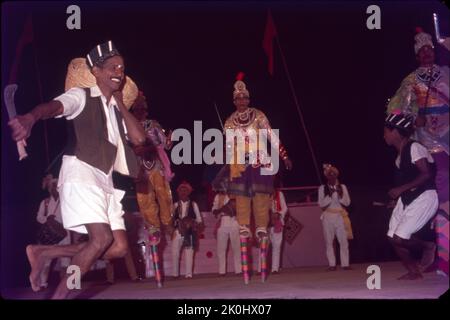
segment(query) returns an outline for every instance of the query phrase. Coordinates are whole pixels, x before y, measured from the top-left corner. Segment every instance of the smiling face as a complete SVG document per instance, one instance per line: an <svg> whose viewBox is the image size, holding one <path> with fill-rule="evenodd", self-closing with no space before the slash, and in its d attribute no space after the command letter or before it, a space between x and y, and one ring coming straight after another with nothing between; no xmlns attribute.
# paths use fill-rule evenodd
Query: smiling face
<svg viewBox="0 0 450 320"><path fill-rule="evenodd" d="M116 91L120 90L122 87L122 83L124 82L125 76L124 70L125 70L123 58L120 56L113 56L105 61L101 66L94 66L92 69L92 74L95 76L97 84L101 89L106 90L111 94Z"/></svg>

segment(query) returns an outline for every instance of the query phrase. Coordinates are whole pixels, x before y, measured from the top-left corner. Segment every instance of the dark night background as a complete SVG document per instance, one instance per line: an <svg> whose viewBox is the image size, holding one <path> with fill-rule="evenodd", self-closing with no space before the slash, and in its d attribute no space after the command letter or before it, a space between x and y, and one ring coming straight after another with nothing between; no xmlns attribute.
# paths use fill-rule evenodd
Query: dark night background
<svg viewBox="0 0 450 320"><path fill-rule="evenodd" d="M439 13L442 35L450 35L448 9L441 3L432 1L412 2L372 2L318 2L314 3L284 2L241 3L237 2L157 2L77 3L81 9L81 30L67 30L66 25L66 8L74 2L11 2L2 4L2 89L6 86L19 37L28 14L32 14L34 36L33 43L25 48L20 61L17 84L16 103L18 114L26 113L43 100L47 101L63 93L67 66L71 59L83 56L97 44L111 39L125 58L126 72L146 95L150 106L150 117L158 120L167 129L185 128L193 132L193 120L203 120L203 129L221 127L212 103L217 102L223 121L235 110L232 101L233 84L238 71L243 71L251 97L251 105L265 111L273 128L280 128L280 134L294 164L294 171L282 173L285 186L317 186L319 182L299 119L278 48L274 42L275 60L274 77L267 72L267 59L262 47L267 11L271 9L281 45L319 165L325 162L332 162L341 170L341 181L348 186L353 202L351 215L356 235L351 248L351 262L380 261L394 257L385 240L389 212L372 206L372 201L383 201L392 177L394 152L385 145L383 138L383 125L386 100L394 94L403 78L416 68L414 45L415 26L419 26L432 35L435 43L432 12ZM1 288L27 285L28 264L24 248L35 239L35 218L39 203L46 194L40 188L47 161L44 141L44 121L36 124L28 141L28 158L20 163L7 124L7 113L2 105L2 141ZM65 144L65 119L46 120L50 162L60 153ZM174 166L176 177L173 186L183 179L192 181L198 198L202 195L202 181L205 165ZM366 9L372 3L381 7L381 30L367 30L366 25ZM436 44L437 64L449 64L449 53ZM56 174L59 169L59 161L52 171Z"/></svg>

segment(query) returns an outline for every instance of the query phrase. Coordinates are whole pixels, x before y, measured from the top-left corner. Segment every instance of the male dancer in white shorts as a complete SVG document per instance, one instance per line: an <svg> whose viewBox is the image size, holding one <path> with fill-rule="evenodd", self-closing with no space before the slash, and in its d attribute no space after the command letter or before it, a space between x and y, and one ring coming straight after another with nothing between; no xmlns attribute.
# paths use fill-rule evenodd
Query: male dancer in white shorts
<svg viewBox="0 0 450 320"><path fill-rule="evenodd" d="M131 176L137 176L138 163L130 145L138 146L145 142L145 135L142 127L127 109L123 102L122 87L125 81L124 63L122 57L111 41L93 47L87 56L87 63L96 80L96 85L89 88L74 87L50 102L40 104L27 114L18 116L9 122L14 140L18 141L29 138L33 126L38 120L64 116L68 121L69 136L68 144L59 175L59 189L63 222L66 229L89 234L89 241L77 245L55 246L28 246L26 251L31 267L30 280L33 291L39 291L39 276L47 259L59 257L72 257L72 264L79 267L81 275L84 275L98 258L111 259L125 256L128 248L126 237L121 200L125 192L114 189L112 179L112 170ZM67 297L70 291L67 286L68 274L61 281L52 298L63 299Z"/></svg>

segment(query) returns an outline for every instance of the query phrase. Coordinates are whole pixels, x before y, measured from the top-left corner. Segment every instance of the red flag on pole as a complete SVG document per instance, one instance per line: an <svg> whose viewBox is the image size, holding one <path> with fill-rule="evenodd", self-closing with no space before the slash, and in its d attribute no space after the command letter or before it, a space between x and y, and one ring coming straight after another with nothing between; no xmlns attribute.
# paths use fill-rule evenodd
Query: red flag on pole
<svg viewBox="0 0 450 320"><path fill-rule="evenodd" d="M272 18L270 10L268 10L267 20L266 24L264 37L263 42L263 47L266 54L268 58L268 70L271 76L272 74L273 76L274 68L274 60L273 45L273 41L276 35L276 30L274 22Z"/></svg>
<svg viewBox="0 0 450 320"><path fill-rule="evenodd" d="M26 20L21 36L17 43L15 55L12 67L10 72L9 83L16 83L17 77L18 68L23 50L28 44L32 43L33 39L33 35L32 20L31 15L29 15Z"/></svg>

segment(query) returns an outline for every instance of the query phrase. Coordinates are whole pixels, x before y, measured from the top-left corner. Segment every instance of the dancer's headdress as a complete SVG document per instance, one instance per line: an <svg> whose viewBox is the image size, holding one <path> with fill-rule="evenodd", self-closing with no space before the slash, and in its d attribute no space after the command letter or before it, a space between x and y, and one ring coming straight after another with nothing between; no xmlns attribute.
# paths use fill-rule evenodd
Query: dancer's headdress
<svg viewBox="0 0 450 320"><path fill-rule="evenodd" d="M88 65L92 68L93 66L98 65L98 64L103 62L109 58L120 55L119 51L117 49L112 42L113 41L108 41L106 42L98 45L91 50L86 56Z"/></svg>
<svg viewBox="0 0 450 320"><path fill-rule="evenodd" d="M235 99L237 96L242 95L245 97L249 98L249 92L246 88L246 86L244 82L242 81L244 77L245 74L243 72L239 72L237 76L236 77L236 81L234 85L233 99Z"/></svg>
<svg viewBox="0 0 450 320"><path fill-rule="evenodd" d="M428 45L433 48L434 48L431 35L427 33L426 33L419 27L416 28L415 43L414 47L415 53L416 55L422 47L426 45Z"/></svg>
<svg viewBox="0 0 450 320"><path fill-rule="evenodd" d="M410 131L409 130L413 129L414 119L412 116L405 115L401 113L399 114L389 114L385 120L385 124L397 128L406 130Z"/></svg>
<svg viewBox="0 0 450 320"><path fill-rule="evenodd" d="M336 177L339 176L339 170L334 166L330 164L323 164L323 171L325 176L326 176L330 173L334 173Z"/></svg>

